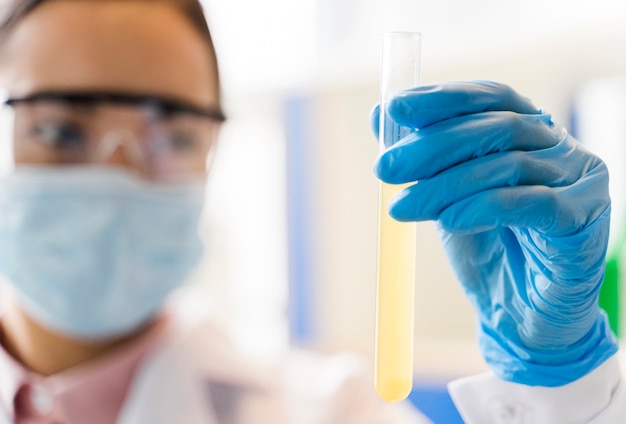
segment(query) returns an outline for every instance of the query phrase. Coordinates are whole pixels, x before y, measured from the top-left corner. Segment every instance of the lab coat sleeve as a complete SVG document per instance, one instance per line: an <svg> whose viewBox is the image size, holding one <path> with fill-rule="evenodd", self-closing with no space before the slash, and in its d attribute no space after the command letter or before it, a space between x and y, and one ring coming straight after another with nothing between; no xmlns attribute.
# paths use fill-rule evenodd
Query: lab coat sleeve
<svg viewBox="0 0 626 424"><path fill-rule="evenodd" d="M620 369L617 353L591 373L565 386L551 388L522 385L505 381L497 377L491 372L454 381L449 384L449 392L465 422L469 424L594 424L611 424L626 423L626 388Z"/></svg>

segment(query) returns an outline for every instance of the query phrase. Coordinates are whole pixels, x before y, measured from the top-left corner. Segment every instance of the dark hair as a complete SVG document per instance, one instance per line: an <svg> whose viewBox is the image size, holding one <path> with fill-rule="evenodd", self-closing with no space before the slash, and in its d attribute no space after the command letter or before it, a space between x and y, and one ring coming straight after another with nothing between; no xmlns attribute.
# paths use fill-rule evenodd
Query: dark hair
<svg viewBox="0 0 626 424"><path fill-rule="evenodd" d="M178 8L200 34L206 42L209 52L215 64L217 64L216 53L206 18L202 7L198 0L139 0L142 1L156 1L169 2ZM5 6L0 23L0 44L20 22L23 19L31 12L38 7L53 0L14 0ZM219 88L219 73L216 67L215 74L218 79L218 90ZM112 1L127 1L125 0L109 0Z"/></svg>

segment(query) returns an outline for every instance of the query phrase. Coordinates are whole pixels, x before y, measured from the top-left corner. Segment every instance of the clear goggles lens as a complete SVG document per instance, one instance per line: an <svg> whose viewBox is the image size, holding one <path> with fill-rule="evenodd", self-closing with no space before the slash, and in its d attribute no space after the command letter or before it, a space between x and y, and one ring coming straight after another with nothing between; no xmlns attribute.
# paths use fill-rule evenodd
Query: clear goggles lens
<svg viewBox="0 0 626 424"><path fill-rule="evenodd" d="M108 93L68 93L44 92L21 98L4 100L1 122L3 135L1 142L10 148L10 152L6 152L8 167L24 164L63 165L79 165L101 163L119 164L135 168L147 178L157 180L180 180L197 178L206 172L207 157L212 152L218 134L219 124L225 120L223 114L218 110L200 108L183 102L158 97Z"/></svg>

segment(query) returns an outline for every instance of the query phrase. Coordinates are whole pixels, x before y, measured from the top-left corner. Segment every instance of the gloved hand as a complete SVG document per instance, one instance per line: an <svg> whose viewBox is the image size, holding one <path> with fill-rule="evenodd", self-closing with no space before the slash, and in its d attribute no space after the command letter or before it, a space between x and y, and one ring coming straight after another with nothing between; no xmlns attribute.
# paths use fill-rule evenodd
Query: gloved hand
<svg viewBox="0 0 626 424"><path fill-rule="evenodd" d="M478 314L481 351L491 369L502 379L529 385L560 386L586 375L618 350L604 314L598 307L598 295L604 273L604 261L608 239L610 206L607 169L601 160L586 150L532 103L505 85L481 81L424 86L402 92L388 103L387 114L396 123L419 130L399 141L379 157L375 166L376 176L388 183L419 182L400 192L389 205L391 215L401 221L437 220L445 249L457 276ZM377 134L378 108L372 114L372 123Z"/></svg>

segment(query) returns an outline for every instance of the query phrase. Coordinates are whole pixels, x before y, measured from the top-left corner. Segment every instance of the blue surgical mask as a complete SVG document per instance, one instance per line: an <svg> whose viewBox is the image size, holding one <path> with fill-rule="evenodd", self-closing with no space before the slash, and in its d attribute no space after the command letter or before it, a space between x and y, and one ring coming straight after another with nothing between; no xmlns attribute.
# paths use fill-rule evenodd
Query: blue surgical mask
<svg viewBox="0 0 626 424"><path fill-rule="evenodd" d="M20 167L0 179L0 270L13 288L20 306L37 322L46 328L71 337L85 339L101 339L119 336L137 328L157 314L168 295L183 282L199 261L203 251L198 229L203 207L204 187L203 183L159 184L142 180L131 173L110 167Z"/></svg>

